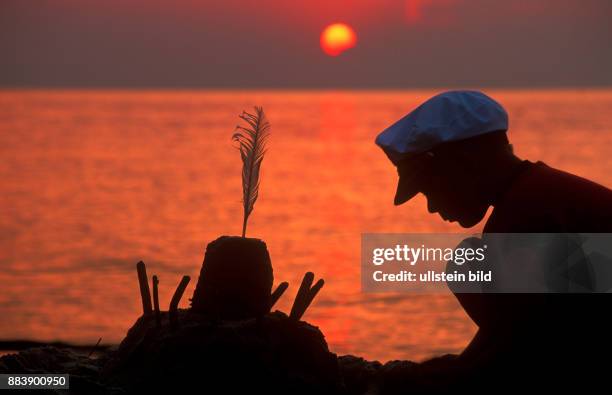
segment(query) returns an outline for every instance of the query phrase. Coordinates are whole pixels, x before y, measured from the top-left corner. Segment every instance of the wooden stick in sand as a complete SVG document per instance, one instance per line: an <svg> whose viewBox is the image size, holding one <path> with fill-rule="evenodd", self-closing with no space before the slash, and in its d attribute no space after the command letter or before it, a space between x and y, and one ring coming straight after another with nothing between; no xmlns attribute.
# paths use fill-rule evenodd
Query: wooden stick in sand
<svg viewBox="0 0 612 395"><path fill-rule="evenodd" d="M96 343L92 348L87 357L90 358L92 358L91 357L101 342L102 338L101 336Z"/></svg>
<svg viewBox="0 0 612 395"><path fill-rule="evenodd" d="M178 322L178 305L188 284L190 281L190 276L185 275L182 279L177 288L171 300L169 308L169 317L172 325L176 326Z"/></svg>
<svg viewBox="0 0 612 395"><path fill-rule="evenodd" d="M153 287L153 304L155 315L156 323L157 327L161 327L161 315L159 306L158 287L159 281L157 275L153 275L152 277Z"/></svg>
<svg viewBox="0 0 612 395"><path fill-rule="evenodd" d="M312 283L314 279L314 274L311 272L307 272L304 277L295 299L291 310L290 317L295 320L300 320L303 315L306 311L319 291L323 287L324 283L323 279L318 280L316 284L312 287Z"/></svg>
<svg viewBox="0 0 612 395"><path fill-rule="evenodd" d="M141 261L137 263L137 271L140 288L143 310L144 315L150 314L152 311L151 298L146 270L145 263Z"/></svg>
<svg viewBox="0 0 612 395"><path fill-rule="evenodd" d="M270 300L270 311L272 308L280 298L287 289L289 284L287 283L289 282L281 282L275 290L271 295Z"/></svg>

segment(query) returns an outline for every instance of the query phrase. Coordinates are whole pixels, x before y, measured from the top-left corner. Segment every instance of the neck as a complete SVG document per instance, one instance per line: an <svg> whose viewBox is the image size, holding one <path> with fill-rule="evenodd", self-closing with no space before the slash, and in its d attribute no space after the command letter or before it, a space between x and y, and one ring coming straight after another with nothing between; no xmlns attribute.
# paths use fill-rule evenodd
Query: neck
<svg viewBox="0 0 612 395"><path fill-rule="evenodd" d="M521 169L522 160L516 156L510 153L506 155L501 155L491 159L480 173L482 175L481 192L489 203L494 206L497 204L514 182Z"/></svg>

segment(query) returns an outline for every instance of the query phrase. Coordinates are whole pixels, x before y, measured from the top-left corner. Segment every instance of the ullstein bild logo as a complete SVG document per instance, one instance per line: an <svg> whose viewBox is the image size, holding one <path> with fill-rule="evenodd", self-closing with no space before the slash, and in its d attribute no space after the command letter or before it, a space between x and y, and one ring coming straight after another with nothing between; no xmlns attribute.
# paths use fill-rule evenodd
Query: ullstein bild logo
<svg viewBox="0 0 612 395"><path fill-rule="evenodd" d="M463 293L602 293L612 291L612 234L545 234L541 233L525 234L504 234L467 235L463 234L362 234L361 257L362 291L369 292Z"/></svg>

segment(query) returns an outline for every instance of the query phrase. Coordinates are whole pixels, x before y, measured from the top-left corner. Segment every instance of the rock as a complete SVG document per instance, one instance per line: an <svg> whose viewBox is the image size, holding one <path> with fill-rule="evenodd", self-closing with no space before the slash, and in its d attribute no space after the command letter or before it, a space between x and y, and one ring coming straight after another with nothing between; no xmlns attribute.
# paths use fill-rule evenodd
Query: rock
<svg viewBox="0 0 612 395"><path fill-rule="evenodd" d="M273 270L269 254L265 243L259 239L230 236L223 236L208 244L197 284L192 299L191 305L193 310L223 319L241 319L252 318L268 313L270 306L270 297L273 281Z"/></svg>

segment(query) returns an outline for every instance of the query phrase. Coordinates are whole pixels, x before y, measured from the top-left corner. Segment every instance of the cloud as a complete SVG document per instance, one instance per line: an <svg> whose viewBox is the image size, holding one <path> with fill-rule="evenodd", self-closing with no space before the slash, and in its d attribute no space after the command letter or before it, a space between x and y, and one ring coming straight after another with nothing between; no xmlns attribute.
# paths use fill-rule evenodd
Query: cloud
<svg viewBox="0 0 612 395"><path fill-rule="evenodd" d="M459 4L458 0L406 0L404 5L406 22L410 25L417 25L432 27L445 27L457 22L457 18L456 8Z"/></svg>

